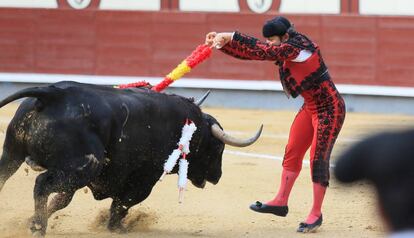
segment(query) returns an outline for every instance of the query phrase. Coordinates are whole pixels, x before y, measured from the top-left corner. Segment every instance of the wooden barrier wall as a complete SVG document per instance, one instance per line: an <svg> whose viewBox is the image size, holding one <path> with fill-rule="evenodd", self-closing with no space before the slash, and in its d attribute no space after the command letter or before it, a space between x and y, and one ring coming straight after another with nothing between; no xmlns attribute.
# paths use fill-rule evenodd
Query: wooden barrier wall
<svg viewBox="0 0 414 238"><path fill-rule="evenodd" d="M199 44L203 43L205 34L210 31L228 31L239 30L261 38L261 27L264 21L274 15L243 13L188 13L169 11L154 12L122 11L42 9L22 9L2 8L0 12L0 72L48 73L71 74L151 76L162 77L175 67L179 63ZM325 59L335 82L345 84L404 86L414 87L414 17L390 17L347 15L287 15L296 26L297 30L305 33L320 45ZM272 80L276 78L276 69L272 62L243 61L231 58L215 50L213 57L193 70L188 76L192 78Z"/></svg>

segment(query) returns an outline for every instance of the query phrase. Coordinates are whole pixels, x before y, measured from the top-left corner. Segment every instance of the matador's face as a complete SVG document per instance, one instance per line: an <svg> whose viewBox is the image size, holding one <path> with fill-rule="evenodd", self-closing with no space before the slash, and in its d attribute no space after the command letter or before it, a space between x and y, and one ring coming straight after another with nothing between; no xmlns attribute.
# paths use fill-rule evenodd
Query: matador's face
<svg viewBox="0 0 414 238"><path fill-rule="evenodd" d="M284 42L290 37L288 36L290 35L286 34L282 36L277 36L277 35L269 37L266 38L266 43L273 45L279 46L280 45Z"/></svg>
<svg viewBox="0 0 414 238"><path fill-rule="evenodd" d="M278 46L280 45L282 41L281 42L281 37L279 36L270 36L272 37L267 37L266 39L266 43L273 45L277 45Z"/></svg>

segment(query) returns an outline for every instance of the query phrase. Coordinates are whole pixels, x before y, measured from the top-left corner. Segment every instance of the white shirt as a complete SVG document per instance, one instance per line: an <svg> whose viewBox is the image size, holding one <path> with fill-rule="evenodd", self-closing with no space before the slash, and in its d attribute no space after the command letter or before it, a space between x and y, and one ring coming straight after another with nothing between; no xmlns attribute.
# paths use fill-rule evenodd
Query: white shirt
<svg viewBox="0 0 414 238"><path fill-rule="evenodd" d="M305 61L312 56L312 52L308 50L301 50L299 54L295 59L294 59L290 61L297 62L303 62Z"/></svg>

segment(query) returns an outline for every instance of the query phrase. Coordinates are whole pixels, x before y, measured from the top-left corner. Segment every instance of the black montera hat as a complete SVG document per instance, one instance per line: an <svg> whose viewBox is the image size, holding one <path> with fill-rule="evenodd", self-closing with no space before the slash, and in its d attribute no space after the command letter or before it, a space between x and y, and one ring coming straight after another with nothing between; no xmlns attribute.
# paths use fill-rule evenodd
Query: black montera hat
<svg viewBox="0 0 414 238"><path fill-rule="evenodd" d="M287 33L288 30L291 26L291 22L290 24L289 20L284 17L280 16L279 16L267 21L263 26L262 32L264 37L281 36L282 36Z"/></svg>

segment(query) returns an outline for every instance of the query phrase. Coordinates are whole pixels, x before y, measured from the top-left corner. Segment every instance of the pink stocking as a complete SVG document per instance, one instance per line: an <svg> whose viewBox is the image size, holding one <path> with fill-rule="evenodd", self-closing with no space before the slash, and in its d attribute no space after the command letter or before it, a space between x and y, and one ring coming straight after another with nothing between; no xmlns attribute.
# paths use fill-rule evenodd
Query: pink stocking
<svg viewBox="0 0 414 238"><path fill-rule="evenodd" d="M327 187L320 185L322 184L317 183L313 183L313 205L312 209L305 222L305 223L310 224L314 223L321 215L321 209L324 197Z"/></svg>
<svg viewBox="0 0 414 238"><path fill-rule="evenodd" d="M293 186L295 181L299 174L299 172L294 172L283 169L281 179L280 187L277 196L272 200L266 203L266 205L279 206L287 206L288 202L289 195Z"/></svg>

